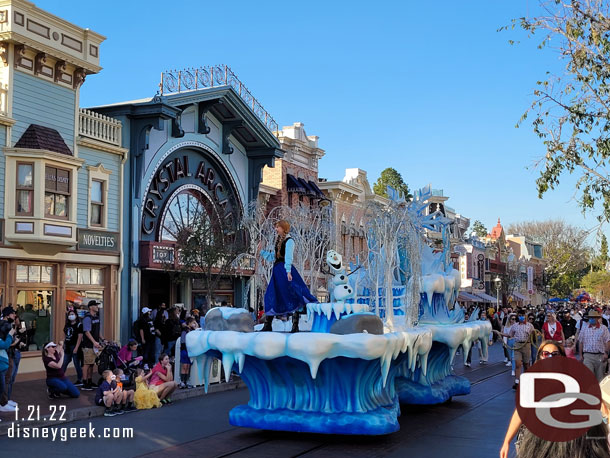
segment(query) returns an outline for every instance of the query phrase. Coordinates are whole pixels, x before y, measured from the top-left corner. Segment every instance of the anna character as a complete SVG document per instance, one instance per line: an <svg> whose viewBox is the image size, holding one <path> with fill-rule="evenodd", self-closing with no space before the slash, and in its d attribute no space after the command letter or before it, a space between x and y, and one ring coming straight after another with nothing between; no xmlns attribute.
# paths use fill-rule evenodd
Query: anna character
<svg viewBox="0 0 610 458"><path fill-rule="evenodd" d="M273 261L274 265L271 278L265 294L264 300L266 320L262 331L271 331L274 317L285 316L292 314L293 326L291 332L298 332L299 312L307 303L318 302L311 293L293 264L295 242L289 234L290 228L289 222L281 219L276 225L277 238L275 246L275 253L262 250L260 255L269 262Z"/></svg>

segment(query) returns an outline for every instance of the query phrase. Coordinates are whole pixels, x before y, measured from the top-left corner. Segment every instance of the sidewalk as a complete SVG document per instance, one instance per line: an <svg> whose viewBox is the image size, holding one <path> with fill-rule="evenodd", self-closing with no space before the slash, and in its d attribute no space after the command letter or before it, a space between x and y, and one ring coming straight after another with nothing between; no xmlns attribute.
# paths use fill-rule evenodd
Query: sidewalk
<svg viewBox="0 0 610 458"><path fill-rule="evenodd" d="M63 423L100 416L104 414L104 407L96 406L94 402L95 391L81 391L80 397L75 399L64 396L58 399L50 400L47 395L46 384L44 379L30 381L16 382L13 387L12 397L14 401L18 403L19 410L16 417L15 412L11 413L0 412L0 436L6 435L8 429L15 420L28 422L28 426L40 426L58 423L60 415L64 415L60 422ZM246 386L237 376L233 375L234 381L227 383L220 383L210 384L208 393L212 393L233 390ZM204 386L188 389L177 389L172 396L172 400L181 400L205 395ZM50 420L53 413L55 420Z"/></svg>

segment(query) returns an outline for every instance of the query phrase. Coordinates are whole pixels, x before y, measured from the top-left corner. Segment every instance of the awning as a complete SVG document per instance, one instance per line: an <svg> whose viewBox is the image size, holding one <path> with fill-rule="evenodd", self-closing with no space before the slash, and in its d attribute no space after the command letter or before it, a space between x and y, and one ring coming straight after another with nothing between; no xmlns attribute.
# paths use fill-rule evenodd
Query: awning
<svg viewBox="0 0 610 458"><path fill-rule="evenodd" d="M310 186L320 198L324 198L325 196L321 189L318 187L316 183L312 181L308 181L308 182Z"/></svg>
<svg viewBox="0 0 610 458"><path fill-rule="evenodd" d="M515 298L522 301L527 301L530 300L521 294L517 292L513 292L511 295Z"/></svg>
<svg viewBox="0 0 610 458"><path fill-rule="evenodd" d="M301 183L304 188L307 195L312 196L316 196L316 191L309 185L307 181L301 178L297 178L297 180Z"/></svg>
<svg viewBox="0 0 610 458"><path fill-rule="evenodd" d="M287 191L290 192L301 193L305 194L307 191L306 189L300 181L292 175L291 174L287 174Z"/></svg>
<svg viewBox="0 0 610 458"><path fill-rule="evenodd" d="M458 297L458 301L469 302L481 302L480 298L474 295L464 291L460 291Z"/></svg>
<svg viewBox="0 0 610 458"><path fill-rule="evenodd" d="M477 292L475 295L481 298L483 302L486 302L497 303L497 301L496 297L491 296L483 292Z"/></svg>

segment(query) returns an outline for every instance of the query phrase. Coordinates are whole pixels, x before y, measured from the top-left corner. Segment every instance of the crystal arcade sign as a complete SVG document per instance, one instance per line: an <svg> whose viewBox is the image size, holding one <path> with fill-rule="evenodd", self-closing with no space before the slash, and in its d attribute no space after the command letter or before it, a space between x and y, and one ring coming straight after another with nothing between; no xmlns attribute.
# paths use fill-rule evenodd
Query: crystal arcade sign
<svg viewBox="0 0 610 458"><path fill-rule="evenodd" d="M227 222L239 214L239 198L232 178L224 166L211 155L197 149L187 147L178 149L166 157L156 170L151 179L146 196L144 200L141 225L141 241L161 241L163 211L165 207L171 200L175 192L187 186L194 187L200 192L205 194L214 206L219 218Z"/></svg>

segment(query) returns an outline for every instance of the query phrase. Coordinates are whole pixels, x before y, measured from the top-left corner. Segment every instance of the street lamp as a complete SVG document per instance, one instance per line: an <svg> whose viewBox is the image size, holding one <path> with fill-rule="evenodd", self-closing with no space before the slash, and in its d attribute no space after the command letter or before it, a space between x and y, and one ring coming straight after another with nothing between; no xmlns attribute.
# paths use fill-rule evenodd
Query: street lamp
<svg viewBox="0 0 610 458"><path fill-rule="evenodd" d="M547 298L546 298L548 303L550 294L550 285L546 284L548 285L545 285L545 289Z"/></svg>
<svg viewBox="0 0 610 458"><path fill-rule="evenodd" d="M499 295L501 284L501 280L499 276L498 276L494 279L495 287L496 285L497 297L497 303L496 305L498 309L500 308Z"/></svg>

